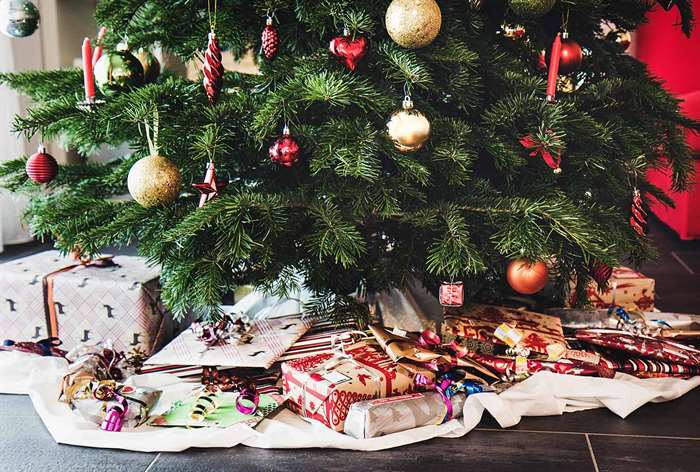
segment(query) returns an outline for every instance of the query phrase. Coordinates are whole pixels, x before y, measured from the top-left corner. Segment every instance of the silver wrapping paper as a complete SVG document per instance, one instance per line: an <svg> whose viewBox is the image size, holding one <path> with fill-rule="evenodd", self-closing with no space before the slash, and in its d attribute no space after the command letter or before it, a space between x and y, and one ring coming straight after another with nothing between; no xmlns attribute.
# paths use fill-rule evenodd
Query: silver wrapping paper
<svg viewBox="0 0 700 472"><path fill-rule="evenodd" d="M407 430L417 427L438 424L443 420L446 413L445 403L441 395L436 392L426 392L358 402L351 406L344 425L344 432L353 437L360 439L370 438ZM452 397L453 418L461 417L466 398L466 394L459 394Z"/></svg>
<svg viewBox="0 0 700 472"><path fill-rule="evenodd" d="M123 395L128 404L128 408L126 416L123 420L123 427L137 427L144 423L148 418L150 412L157 402L161 394L161 390L145 387L133 387L133 391ZM71 406L81 417L90 422L100 425L105 417L108 402L95 399L96 398L82 398L72 402Z"/></svg>

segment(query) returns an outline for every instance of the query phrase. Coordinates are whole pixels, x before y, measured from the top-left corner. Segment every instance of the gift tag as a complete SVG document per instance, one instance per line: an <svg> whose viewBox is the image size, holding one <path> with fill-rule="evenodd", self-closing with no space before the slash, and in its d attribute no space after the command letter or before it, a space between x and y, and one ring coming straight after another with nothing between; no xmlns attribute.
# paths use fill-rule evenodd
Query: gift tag
<svg viewBox="0 0 700 472"><path fill-rule="evenodd" d="M529 375L528 365L527 358L521 356L517 356L515 360L515 375L519 377L521 376L525 376Z"/></svg>
<svg viewBox="0 0 700 472"><path fill-rule="evenodd" d="M579 350L567 350L564 357L568 359L581 361L597 365L600 363L601 358L600 354Z"/></svg>
<svg viewBox="0 0 700 472"><path fill-rule="evenodd" d="M346 382L351 380L351 378L337 371L329 371L323 374L322 373L322 378L336 385Z"/></svg>
<svg viewBox="0 0 700 472"><path fill-rule="evenodd" d="M506 323L503 323L495 330L494 335L495 337L506 344L511 348L516 346L521 340L523 336L515 327L510 325Z"/></svg>
<svg viewBox="0 0 700 472"><path fill-rule="evenodd" d="M548 361L556 361L562 358L566 352L566 347L561 344L556 343L552 344L548 344L546 348L548 356Z"/></svg>

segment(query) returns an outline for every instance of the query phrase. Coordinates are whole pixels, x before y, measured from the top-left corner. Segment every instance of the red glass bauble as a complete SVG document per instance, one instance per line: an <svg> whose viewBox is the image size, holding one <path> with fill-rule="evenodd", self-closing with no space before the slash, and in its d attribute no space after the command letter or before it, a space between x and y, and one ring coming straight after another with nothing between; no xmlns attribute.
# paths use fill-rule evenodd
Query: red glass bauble
<svg viewBox="0 0 700 472"><path fill-rule="evenodd" d="M46 152L44 147L40 146L37 152L29 157L26 163L26 174L31 180L37 183L47 183L52 181L58 173L58 164L54 157L47 153Z"/></svg>
<svg viewBox="0 0 700 472"><path fill-rule="evenodd" d="M583 52L581 46L575 41L571 39L562 39L559 68L559 75L566 75L577 71L581 66L583 59ZM546 51L546 64L550 64L550 51Z"/></svg>
<svg viewBox="0 0 700 472"><path fill-rule="evenodd" d="M340 62L344 64L347 69L354 71L360 61L366 54L368 46L368 42L365 37L360 36L353 40L348 36L338 36L331 40L329 48L331 54L339 58Z"/></svg>
<svg viewBox="0 0 700 472"><path fill-rule="evenodd" d="M285 130L285 132L282 137L276 140L269 148L269 155L271 160L286 167L290 167L299 161L300 151L300 147L293 137L290 136L289 132Z"/></svg>
<svg viewBox="0 0 700 472"><path fill-rule="evenodd" d="M508 266L506 275L507 281L513 290L521 294L528 295L534 294L542 290L547 284L549 277L548 269L545 263L540 261L536 262L531 262L524 259L518 259L510 262Z"/></svg>

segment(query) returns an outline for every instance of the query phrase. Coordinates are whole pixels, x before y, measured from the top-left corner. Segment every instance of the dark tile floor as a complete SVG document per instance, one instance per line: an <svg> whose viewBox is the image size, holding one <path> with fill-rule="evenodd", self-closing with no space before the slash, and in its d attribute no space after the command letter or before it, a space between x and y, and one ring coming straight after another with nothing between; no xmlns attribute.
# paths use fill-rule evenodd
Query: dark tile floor
<svg viewBox="0 0 700 472"><path fill-rule="evenodd" d="M603 409L557 416L525 418L517 427L502 431L491 417L485 417L475 431L460 439L437 439L388 451L367 453L325 450L264 450L242 447L230 449L192 450L181 453L146 454L111 450L96 450L55 444L34 411L28 398L23 396L0 395L0 462L7 471L148 471L205 470L209 472L234 470L249 471L294 471L337 470L407 471L432 470L482 470L486 471L529 470L534 472L559 471L575 472L672 471L694 472L700 470L700 389L672 402L645 406L624 420ZM700 312L700 242L681 242L659 224L652 224L652 234L661 252L659 261L641 267L643 272L656 278L658 305L666 311ZM0 256L0 261L38 251L41 246L32 244L11 248Z"/></svg>

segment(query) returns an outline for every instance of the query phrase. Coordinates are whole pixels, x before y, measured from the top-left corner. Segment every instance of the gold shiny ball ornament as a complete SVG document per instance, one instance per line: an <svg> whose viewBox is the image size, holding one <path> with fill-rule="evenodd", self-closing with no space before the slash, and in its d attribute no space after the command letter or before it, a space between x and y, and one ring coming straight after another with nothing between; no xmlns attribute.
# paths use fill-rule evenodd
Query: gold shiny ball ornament
<svg viewBox="0 0 700 472"><path fill-rule="evenodd" d="M128 175L128 188L131 195L137 203L146 208L161 206L171 203L178 197L181 186L181 176L179 168L164 156L156 155L151 155L138 160L131 168Z"/></svg>
<svg viewBox="0 0 700 472"><path fill-rule="evenodd" d="M417 151L421 148L430 137L431 129L430 123L424 114L414 108L411 99L407 97L403 103L402 109L398 110L392 114L387 123L387 132L397 150L403 153L409 153Z"/></svg>
<svg viewBox="0 0 700 472"><path fill-rule="evenodd" d="M144 81L144 70L139 60L124 46L120 45L116 51L111 51L102 55L95 65L94 69L95 81L101 93L106 96L110 96L127 91L132 88L143 85Z"/></svg>
<svg viewBox="0 0 700 472"><path fill-rule="evenodd" d="M435 0L393 0L386 11L385 20L387 30L390 37L398 44L403 47L412 49L424 47L432 43L440 31L442 19L441 11Z"/></svg>
<svg viewBox="0 0 700 472"><path fill-rule="evenodd" d="M144 79L144 83L147 84L154 82L159 77L161 70L161 66L158 60L152 52L145 48L141 48L136 52L135 56L139 61L143 67Z"/></svg>
<svg viewBox="0 0 700 472"><path fill-rule="evenodd" d="M556 4L556 0L508 0L508 4L511 10L518 16L525 19L533 19L541 17L550 12Z"/></svg>

